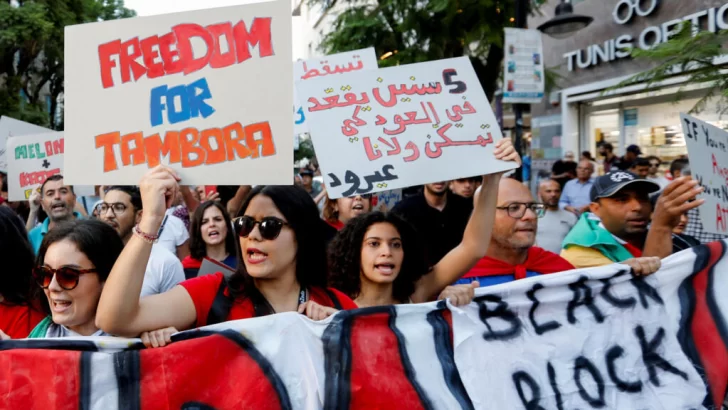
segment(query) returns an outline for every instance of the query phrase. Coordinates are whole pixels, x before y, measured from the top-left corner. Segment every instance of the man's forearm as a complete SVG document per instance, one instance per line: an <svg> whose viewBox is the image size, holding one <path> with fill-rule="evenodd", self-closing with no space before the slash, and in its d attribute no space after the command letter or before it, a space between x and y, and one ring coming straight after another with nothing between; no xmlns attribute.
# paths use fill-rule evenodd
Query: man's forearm
<svg viewBox="0 0 728 410"><path fill-rule="evenodd" d="M649 229L643 250L643 256L653 256L661 258L664 258L672 254L672 248L673 244L672 237L672 231L669 227L653 226Z"/></svg>

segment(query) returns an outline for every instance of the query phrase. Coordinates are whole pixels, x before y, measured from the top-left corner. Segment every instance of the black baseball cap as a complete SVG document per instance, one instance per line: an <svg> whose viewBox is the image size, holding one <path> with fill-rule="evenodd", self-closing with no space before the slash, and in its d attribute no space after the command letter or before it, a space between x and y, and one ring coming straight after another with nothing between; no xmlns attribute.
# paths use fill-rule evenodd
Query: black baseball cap
<svg viewBox="0 0 728 410"><path fill-rule="evenodd" d="M302 169L299 173L299 175L304 176L314 176L314 172L312 170L308 169Z"/></svg>
<svg viewBox="0 0 728 410"><path fill-rule="evenodd" d="M631 186L642 189L648 194L656 192L661 189L660 185L649 180L643 179L632 173L627 171L614 171L606 174L595 179L590 192L590 200L593 202L600 198L605 198L610 197L625 188Z"/></svg>
<svg viewBox="0 0 728 410"><path fill-rule="evenodd" d="M640 155L642 155L642 152L639 146L634 144L629 146L628 146L626 150L627 152L631 152L639 156Z"/></svg>

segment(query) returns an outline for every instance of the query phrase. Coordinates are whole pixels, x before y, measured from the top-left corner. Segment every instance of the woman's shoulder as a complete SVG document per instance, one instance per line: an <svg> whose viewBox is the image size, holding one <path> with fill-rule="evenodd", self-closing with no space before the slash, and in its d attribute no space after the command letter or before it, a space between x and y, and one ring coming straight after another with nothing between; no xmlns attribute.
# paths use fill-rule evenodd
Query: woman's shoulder
<svg viewBox="0 0 728 410"><path fill-rule="evenodd" d="M334 288L312 287L311 290L311 300L324 306L330 307L341 310L357 309L359 307L354 303L352 299L340 291Z"/></svg>
<svg viewBox="0 0 728 410"><path fill-rule="evenodd" d="M53 323L51 316L46 316L41 322L37 324L35 328L31 331L27 338L31 339L44 338L46 337L49 328Z"/></svg>

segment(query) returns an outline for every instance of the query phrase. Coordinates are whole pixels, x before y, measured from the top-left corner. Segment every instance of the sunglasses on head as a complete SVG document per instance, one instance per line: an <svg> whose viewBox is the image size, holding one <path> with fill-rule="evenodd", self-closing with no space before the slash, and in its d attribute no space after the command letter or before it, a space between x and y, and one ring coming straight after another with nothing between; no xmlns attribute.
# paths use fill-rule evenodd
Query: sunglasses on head
<svg viewBox="0 0 728 410"><path fill-rule="evenodd" d="M32 275L37 284L43 289L47 289L50 285L55 274L58 285L65 290L73 290L78 285L80 274L97 273L97 269L80 269L69 267L62 267L58 269L53 269L46 266L33 268Z"/></svg>
<svg viewBox="0 0 728 410"><path fill-rule="evenodd" d="M262 238L266 240L273 240L277 238L282 230L283 226L288 225L288 223L276 217L265 217L260 222L249 216L243 216L234 219L233 222L234 228L240 237L248 237L255 227L257 225L259 225L259 231Z"/></svg>

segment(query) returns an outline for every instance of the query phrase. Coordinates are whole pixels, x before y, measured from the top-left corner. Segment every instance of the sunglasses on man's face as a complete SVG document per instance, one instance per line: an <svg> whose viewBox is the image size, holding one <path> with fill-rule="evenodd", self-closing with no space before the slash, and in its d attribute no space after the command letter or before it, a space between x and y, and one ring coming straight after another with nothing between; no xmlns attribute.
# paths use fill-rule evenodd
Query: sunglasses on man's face
<svg viewBox="0 0 728 410"><path fill-rule="evenodd" d="M47 289L50 285L55 274L58 285L65 290L73 290L78 285L81 274L93 273L97 273L97 269L80 269L69 267L62 267L58 269L53 269L46 266L42 266L33 268L32 275L37 284L43 289Z"/></svg>
<svg viewBox="0 0 728 410"><path fill-rule="evenodd" d="M265 217L260 222L249 216L236 217L233 222L234 228L240 237L248 237L256 226L259 225L259 231L262 238L266 240L273 240L277 238L282 230L283 226L288 225L288 223L276 217Z"/></svg>

